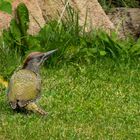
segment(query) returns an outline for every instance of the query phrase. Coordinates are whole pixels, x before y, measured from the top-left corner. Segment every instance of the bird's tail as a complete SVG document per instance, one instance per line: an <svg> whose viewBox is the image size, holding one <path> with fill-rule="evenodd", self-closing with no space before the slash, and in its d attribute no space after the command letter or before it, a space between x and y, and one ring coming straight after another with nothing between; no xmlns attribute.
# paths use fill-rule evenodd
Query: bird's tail
<svg viewBox="0 0 140 140"><path fill-rule="evenodd" d="M4 79L1 75L0 78L0 85L4 86L6 89L8 86L8 82L5 80Z"/></svg>

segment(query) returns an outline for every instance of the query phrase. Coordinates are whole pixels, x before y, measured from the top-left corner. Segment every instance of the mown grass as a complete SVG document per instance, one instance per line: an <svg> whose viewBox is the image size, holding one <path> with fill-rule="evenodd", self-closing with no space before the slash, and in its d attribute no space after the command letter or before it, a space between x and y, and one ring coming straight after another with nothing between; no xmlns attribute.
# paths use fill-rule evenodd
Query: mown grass
<svg viewBox="0 0 140 140"><path fill-rule="evenodd" d="M55 67L43 68L41 72L43 80L43 84L42 97L40 101L39 99L39 104L48 112L48 116L42 117L33 113L29 114L13 112L9 106L6 101L6 97L5 90L1 88L0 101L1 110L0 121L0 140L23 140L32 139L36 140L59 139L57 140L64 139L72 140L83 139L83 140L90 139L102 139L109 140L107 139L120 140L126 139L129 140L140 140L140 114L139 110L140 106L139 102L140 100L140 67L139 62L123 63L119 64L109 59L105 59L103 60L99 60L87 65L71 63L62 65L61 67Z"/></svg>

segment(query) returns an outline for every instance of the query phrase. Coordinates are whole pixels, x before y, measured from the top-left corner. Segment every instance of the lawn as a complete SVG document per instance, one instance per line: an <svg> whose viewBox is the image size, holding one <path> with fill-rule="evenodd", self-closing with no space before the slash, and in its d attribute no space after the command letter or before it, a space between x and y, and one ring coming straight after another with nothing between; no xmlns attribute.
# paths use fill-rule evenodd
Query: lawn
<svg viewBox="0 0 140 140"><path fill-rule="evenodd" d="M72 63L64 64L59 67L51 67L42 69L41 73L43 80L42 98L37 102L48 112L48 116L40 116L36 114L30 113L26 114L21 112L17 113L12 111L6 101L5 89L1 87L0 102L1 109L0 122L0 140L51 140L55 139L62 140L87 140L85 139L94 140L140 140L140 71L140 66L139 62L131 62L127 63L121 62L117 63L107 58L103 60L98 60L90 64L82 64Z"/></svg>

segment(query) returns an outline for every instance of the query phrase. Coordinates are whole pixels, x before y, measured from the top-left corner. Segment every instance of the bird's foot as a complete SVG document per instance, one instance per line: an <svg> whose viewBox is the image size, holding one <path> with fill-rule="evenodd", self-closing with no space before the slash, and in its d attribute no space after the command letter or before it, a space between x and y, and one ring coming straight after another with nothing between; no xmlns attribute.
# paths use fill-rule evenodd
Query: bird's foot
<svg viewBox="0 0 140 140"><path fill-rule="evenodd" d="M33 102L29 103L25 108L25 109L32 111L36 113L38 113L42 115L47 115L48 113L42 109L37 105Z"/></svg>

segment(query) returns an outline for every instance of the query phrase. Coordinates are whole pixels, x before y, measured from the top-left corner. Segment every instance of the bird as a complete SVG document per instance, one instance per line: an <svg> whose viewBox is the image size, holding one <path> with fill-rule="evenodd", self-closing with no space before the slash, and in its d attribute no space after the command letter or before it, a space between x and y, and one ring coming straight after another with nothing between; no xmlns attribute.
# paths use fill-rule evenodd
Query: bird
<svg viewBox="0 0 140 140"><path fill-rule="evenodd" d="M46 52L31 52L26 58L23 64L19 70L15 71L13 75L11 77L10 81L8 85L7 98L8 96L8 102L13 110L19 109L23 109L34 112L34 113L38 113L42 115L46 115L48 113L39 106L36 104L37 100L41 95L41 77L39 72L40 70L40 68L44 61L48 59L53 53L57 51L57 49Z"/></svg>

